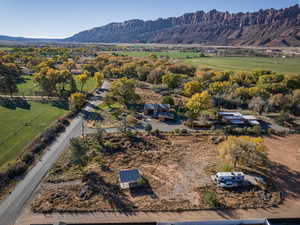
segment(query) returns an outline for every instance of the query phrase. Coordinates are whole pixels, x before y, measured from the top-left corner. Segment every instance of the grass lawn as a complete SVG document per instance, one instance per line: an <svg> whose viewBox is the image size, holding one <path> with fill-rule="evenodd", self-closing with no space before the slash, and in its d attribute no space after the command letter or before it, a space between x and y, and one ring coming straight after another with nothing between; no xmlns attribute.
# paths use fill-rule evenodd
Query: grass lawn
<svg viewBox="0 0 300 225"><path fill-rule="evenodd" d="M269 70L280 73L300 74L300 58L278 58L256 57L201 57L203 58L191 59L187 59L183 61L196 66L207 67L218 70Z"/></svg>
<svg viewBox="0 0 300 225"><path fill-rule="evenodd" d="M171 51L169 52L123 52L119 53L121 54L133 57L146 57L151 55L154 54L158 56L168 56L172 58L181 59L192 58L199 57L200 54L199 53L191 52L183 52L175 51Z"/></svg>
<svg viewBox="0 0 300 225"><path fill-rule="evenodd" d="M40 87L35 83L33 81L33 76L29 76L25 75L27 76L22 76L24 82L18 84L19 92L17 95L26 96L34 96L36 93L41 91ZM96 82L93 78L89 78L87 82L84 87L84 91L90 92L96 88ZM80 87L79 82L77 85L79 90Z"/></svg>
<svg viewBox="0 0 300 225"><path fill-rule="evenodd" d="M15 159L30 142L46 128L53 122L67 113L69 111L55 107L50 104L46 104L34 102L28 102L31 108L27 109L16 107L15 109L11 109L4 107L0 106L0 167L4 165L7 161ZM28 126L25 126L25 123L28 123Z"/></svg>

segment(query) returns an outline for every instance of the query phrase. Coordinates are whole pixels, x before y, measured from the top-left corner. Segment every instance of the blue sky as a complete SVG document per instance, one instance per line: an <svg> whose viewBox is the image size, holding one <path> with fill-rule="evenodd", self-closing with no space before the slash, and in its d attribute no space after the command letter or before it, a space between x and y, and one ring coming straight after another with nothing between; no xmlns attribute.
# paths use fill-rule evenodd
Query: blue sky
<svg viewBox="0 0 300 225"><path fill-rule="evenodd" d="M1 29L0 34L4 35L30 37L44 37L55 38L68 37L80 31L103 25L112 22L122 22L125 20L137 18L140 19L155 19L161 17L179 16L187 12L193 12L199 10L208 11L212 9L216 9L220 11L239 12L255 11L259 9L274 8L276 9L288 7L296 4L300 4L300 0L0 0L0 25Z"/></svg>

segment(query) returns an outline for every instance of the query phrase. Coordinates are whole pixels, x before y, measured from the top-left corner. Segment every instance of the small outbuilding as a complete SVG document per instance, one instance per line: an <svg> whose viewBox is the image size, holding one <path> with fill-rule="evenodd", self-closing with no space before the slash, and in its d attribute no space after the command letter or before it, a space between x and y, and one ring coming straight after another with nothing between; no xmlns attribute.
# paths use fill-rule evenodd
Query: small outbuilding
<svg viewBox="0 0 300 225"><path fill-rule="evenodd" d="M132 169L128 170L123 170L119 172L119 180L121 189L126 189L139 186L141 185L143 179L138 169Z"/></svg>

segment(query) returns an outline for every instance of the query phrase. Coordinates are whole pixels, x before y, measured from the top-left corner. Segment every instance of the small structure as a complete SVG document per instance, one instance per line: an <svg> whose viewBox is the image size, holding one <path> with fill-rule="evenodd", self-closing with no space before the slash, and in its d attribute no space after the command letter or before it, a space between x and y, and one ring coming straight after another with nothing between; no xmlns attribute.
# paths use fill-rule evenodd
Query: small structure
<svg viewBox="0 0 300 225"><path fill-rule="evenodd" d="M218 114L220 119L224 122L229 124L238 125L244 125L245 123L244 118L243 118L241 113L237 112L219 112L219 114Z"/></svg>
<svg viewBox="0 0 300 225"><path fill-rule="evenodd" d="M157 118L162 121L169 120L174 120L174 115L171 111L170 113L170 105L168 104L153 104L149 103L144 105L144 114L146 115L150 115L156 118Z"/></svg>
<svg viewBox="0 0 300 225"><path fill-rule="evenodd" d="M217 182L218 186L228 188L241 186L244 184L245 176L243 172L218 172L215 176L215 181Z"/></svg>
<svg viewBox="0 0 300 225"><path fill-rule="evenodd" d="M259 121L258 120L255 116L249 115L244 115L238 112L219 112L218 114L220 119L224 122L228 124L236 125L240 125L249 124L253 126L260 125Z"/></svg>
<svg viewBox="0 0 300 225"><path fill-rule="evenodd" d="M246 121L251 125L256 126L260 125L259 121L258 120L255 116L248 115L244 115L242 116L245 121Z"/></svg>
<svg viewBox="0 0 300 225"><path fill-rule="evenodd" d="M138 169L132 169L130 170L123 170L119 172L119 180L121 189L127 189L132 187L136 187L140 185L143 179Z"/></svg>

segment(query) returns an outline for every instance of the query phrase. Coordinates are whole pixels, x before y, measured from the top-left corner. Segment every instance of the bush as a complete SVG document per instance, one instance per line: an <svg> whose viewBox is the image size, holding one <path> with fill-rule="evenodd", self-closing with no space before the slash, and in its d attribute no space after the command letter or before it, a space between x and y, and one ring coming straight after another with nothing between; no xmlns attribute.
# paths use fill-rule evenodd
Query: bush
<svg viewBox="0 0 300 225"><path fill-rule="evenodd" d="M165 96L162 101L161 103L164 104L168 104L172 106L175 104L174 99L170 96Z"/></svg>
<svg viewBox="0 0 300 225"><path fill-rule="evenodd" d="M205 192L203 198L203 202L211 208L217 208L219 205L219 203L215 192L210 191L206 191L208 192Z"/></svg>
<svg viewBox="0 0 300 225"><path fill-rule="evenodd" d="M31 165L34 160L34 156L30 153L26 153L22 158L21 160L23 160L21 161L28 165Z"/></svg>
<svg viewBox="0 0 300 225"><path fill-rule="evenodd" d="M20 161L16 161L14 164L10 165L8 171L7 169L7 174L8 178L12 180L13 179L24 174L26 171L28 167L26 164Z"/></svg>
<svg viewBox="0 0 300 225"><path fill-rule="evenodd" d="M188 134L188 130L187 129L183 129L179 132L183 135L184 134Z"/></svg>
<svg viewBox="0 0 300 225"><path fill-rule="evenodd" d="M219 173L220 172L232 172L234 169L232 164L227 163L224 163L220 164L217 168Z"/></svg>

